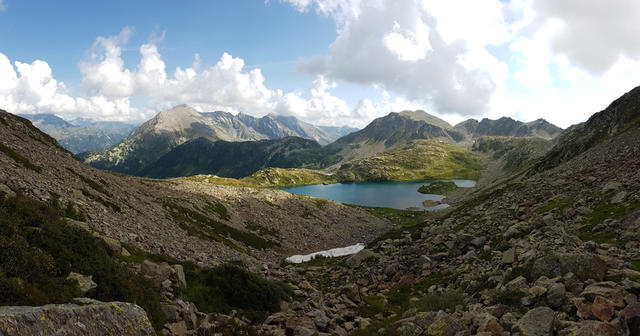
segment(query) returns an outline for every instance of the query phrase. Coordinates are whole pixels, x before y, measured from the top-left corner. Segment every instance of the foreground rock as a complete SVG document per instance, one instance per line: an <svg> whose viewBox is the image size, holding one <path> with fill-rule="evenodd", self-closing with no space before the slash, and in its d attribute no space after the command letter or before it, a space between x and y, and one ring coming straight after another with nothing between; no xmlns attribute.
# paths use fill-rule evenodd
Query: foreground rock
<svg viewBox="0 0 640 336"><path fill-rule="evenodd" d="M0 334L10 336L17 335L66 335L70 336L79 335L156 335L144 310L140 307L131 303L113 302L103 302L87 299L81 299L78 304L49 305L38 307L17 306L13 307L0 307Z"/></svg>

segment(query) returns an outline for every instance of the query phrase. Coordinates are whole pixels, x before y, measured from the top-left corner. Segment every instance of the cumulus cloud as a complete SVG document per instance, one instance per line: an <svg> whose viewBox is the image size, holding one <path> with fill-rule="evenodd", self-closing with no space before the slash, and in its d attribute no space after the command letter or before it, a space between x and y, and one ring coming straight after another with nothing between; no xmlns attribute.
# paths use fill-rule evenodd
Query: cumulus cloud
<svg viewBox="0 0 640 336"><path fill-rule="evenodd" d="M6 5L5 5L3 0L0 0L0 12L4 11L5 9L6 11Z"/></svg>
<svg viewBox="0 0 640 336"><path fill-rule="evenodd" d="M266 87L264 77L260 69L247 69L244 60L226 53L212 66L201 66L199 55L195 54L193 64L187 68L178 67L169 75L158 47L152 43L143 44L138 49L140 60L135 68L127 67L122 57L122 51L131 33L131 28L125 28L119 35L111 37L98 37L88 52L86 60L78 64L82 78L81 92L75 96L69 92L64 84L55 80L48 64L39 60L29 64L16 61L14 66L5 55L0 54L0 106L15 113L55 113L67 118L82 117L116 120L144 120L161 110L183 103L187 103L202 111L222 110L234 113L241 112L258 116L272 113L296 116L304 121L325 125L340 125L363 126L373 118L389 112L392 102L371 104L364 110L360 104L351 107L343 100L329 93L338 85L321 75L315 77L309 92L299 90L287 93ZM145 107L132 107L131 100L136 97L143 97L146 103Z"/></svg>
<svg viewBox="0 0 640 336"><path fill-rule="evenodd" d="M640 59L640 45L636 42L640 33L640 26L638 22L640 15L640 2L633 0L592 0L588 1L574 0L535 0L532 5L536 13L533 24L542 26L555 23L560 23L550 39L550 46L554 52L566 55L571 62L596 75L602 75L611 68L623 57L630 59Z"/></svg>
<svg viewBox="0 0 640 336"><path fill-rule="evenodd" d="M450 2L413 0L344 1L324 0L303 1L289 0L296 9L303 10L314 8L318 13L332 16L339 25L337 39L329 46L330 54L305 60L299 64L299 69L304 72L324 75L333 80L339 80L369 86L376 86L402 96L411 101L420 101L440 113L452 113L470 116L476 116L487 112L492 94L496 91L504 72L500 63L485 50L487 45L504 43L510 36L503 19L503 7L498 0L459 0ZM460 14L467 18L462 21Z"/></svg>

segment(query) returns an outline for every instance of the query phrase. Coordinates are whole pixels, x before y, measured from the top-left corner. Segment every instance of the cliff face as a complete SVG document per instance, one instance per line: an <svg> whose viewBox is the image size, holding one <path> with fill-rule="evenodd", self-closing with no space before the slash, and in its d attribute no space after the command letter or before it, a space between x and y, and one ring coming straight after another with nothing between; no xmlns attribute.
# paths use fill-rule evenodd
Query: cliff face
<svg viewBox="0 0 640 336"><path fill-rule="evenodd" d="M79 336L108 335L142 335L155 335L153 328L144 310L135 304L118 302L102 302L89 299L78 299L78 304L71 304L49 305L38 307L19 306L9 307L0 307L0 334L10 336L55 335Z"/></svg>

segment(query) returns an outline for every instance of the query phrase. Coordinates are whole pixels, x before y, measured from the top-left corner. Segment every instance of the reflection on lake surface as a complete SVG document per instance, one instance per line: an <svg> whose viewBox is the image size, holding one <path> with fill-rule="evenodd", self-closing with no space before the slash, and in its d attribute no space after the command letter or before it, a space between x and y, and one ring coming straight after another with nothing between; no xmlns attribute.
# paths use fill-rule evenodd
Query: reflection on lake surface
<svg viewBox="0 0 640 336"><path fill-rule="evenodd" d="M390 182L377 182L355 183L346 184L338 183L327 185L312 185L282 188L280 189L288 192L345 203L367 206L395 208L398 209L405 209L413 207L428 210L435 210L447 207L447 203L431 207L423 207L423 201L428 200L440 202L444 199L443 195L422 194L417 191L420 186L429 184L435 182L435 180L428 181ZM467 188L475 186L475 181L469 180L461 180L453 179L439 181L453 181L459 187Z"/></svg>

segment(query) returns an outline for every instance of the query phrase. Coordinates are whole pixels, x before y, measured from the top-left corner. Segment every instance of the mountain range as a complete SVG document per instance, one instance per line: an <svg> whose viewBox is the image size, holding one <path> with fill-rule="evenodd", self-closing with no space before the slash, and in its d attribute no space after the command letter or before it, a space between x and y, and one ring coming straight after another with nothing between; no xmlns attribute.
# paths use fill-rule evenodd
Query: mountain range
<svg viewBox="0 0 640 336"><path fill-rule="evenodd" d="M54 138L65 148L75 154L103 149L114 146L124 139L130 132L136 128L136 125L119 122L99 122L86 119L80 119L69 122L53 114L30 114L32 115L20 115L28 119L37 127Z"/></svg>
<svg viewBox="0 0 640 336"><path fill-rule="evenodd" d="M129 174L138 175L148 166L176 147L188 141L203 137L213 141L221 140L231 142L252 141L283 138L289 136L296 136L313 140L321 144L325 144L334 140L342 129L336 129L330 134L320 128L298 120L294 117L268 115L261 118L257 118L244 114L235 115L225 112L199 112L186 105L180 105L173 108L159 113L153 118L142 125L116 146L110 148L81 155L85 162L97 168L111 170Z"/></svg>
<svg viewBox="0 0 640 336"><path fill-rule="evenodd" d="M363 129L347 134L326 145L334 136L352 130L348 128L329 128L331 135L320 128L301 122L293 117L267 115L261 119L244 114L233 115L225 112L199 112L184 104L160 113L145 123L114 147L80 155L85 162L93 167L135 175L153 177L172 177L196 174L215 174L226 177L245 177L260 169L269 167L284 168L328 168L335 169L350 161L371 157L383 152L404 146L405 153L413 153L405 146L416 140L440 140L463 147L482 136L497 135L504 136L552 138L562 130L543 120L525 123L508 118L478 121L471 119L455 126L423 111L412 111L394 112L374 120ZM306 138L312 141L293 140L277 141L290 136ZM234 171L231 166L244 168ZM218 145L212 144L216 141L224 141ZM291 151L293 142L297 148Z"/></svg>

